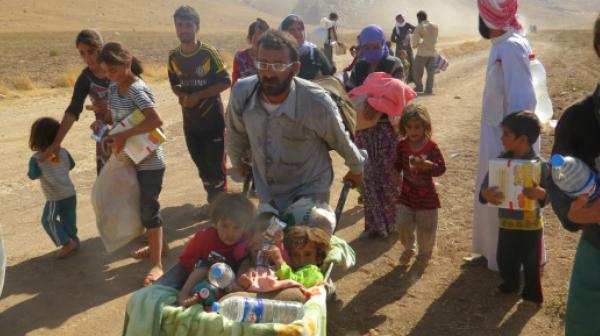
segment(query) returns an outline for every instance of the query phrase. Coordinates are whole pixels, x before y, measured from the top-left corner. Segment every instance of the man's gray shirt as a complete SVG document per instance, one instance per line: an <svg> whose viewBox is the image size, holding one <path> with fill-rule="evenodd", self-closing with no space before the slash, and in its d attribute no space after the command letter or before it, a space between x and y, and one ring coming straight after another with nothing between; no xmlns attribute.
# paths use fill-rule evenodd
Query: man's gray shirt
<svg viewBox="0 0 600 336"><path fill-rule="evenodd" d="M257 194L261 204L270 203L276 206L278 210L283 210L299 197L329 193L333 178L332 162L328 150L332 149L340 154L351 171L356 174L362 173L367 157L366 151L361 151L354 145L344 127L341 116L335 103L323 88L312 82L295 77L292 82L293 93L272 113L267 112L260 102L259 91L255 89L259 81L255 75L238 81L232 90L227 111L227 128L226 149L234 167L240 166L244 157L251 151L254 178Z"/></svg>

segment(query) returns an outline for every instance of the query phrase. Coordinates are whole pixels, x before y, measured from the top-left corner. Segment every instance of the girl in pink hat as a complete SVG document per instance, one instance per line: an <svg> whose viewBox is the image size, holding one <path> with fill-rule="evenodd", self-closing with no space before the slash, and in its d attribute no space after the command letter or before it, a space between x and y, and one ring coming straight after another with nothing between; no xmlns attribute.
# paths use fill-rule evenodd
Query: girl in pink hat
<svg viewBox="0 0 600 336"><path fill-rule="evenodd" d="M395 224L395 205L397 197L398 186L393 183L394 178L393 174L396 155L397 136L390 121L394 118L400 117L404 108L417 94L402 81L385 72L373 72L367 76L362 85L352 90L349 94L354 100L362 97L364 102L363 108L359 107L364 120L368 122L368 127L362 129L357 133L356 140L357 146L368 151L369 159L365 168L362 189L362 194L365 211L365 230L360 237L366 238L376 236L387 238L390 232L394 230Z"/></svg>

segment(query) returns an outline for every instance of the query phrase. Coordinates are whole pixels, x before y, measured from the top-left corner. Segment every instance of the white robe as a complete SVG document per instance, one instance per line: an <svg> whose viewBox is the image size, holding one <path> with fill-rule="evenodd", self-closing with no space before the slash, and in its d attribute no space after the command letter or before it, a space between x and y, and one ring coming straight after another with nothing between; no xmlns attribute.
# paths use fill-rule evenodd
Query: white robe
<svg viewBox="0 0 600 336"><path fill-rule="evenodd" d="M492 48L489 55L482 109L478 171L474 204L473 237L473 252L483 255L487 258L489 269L497 271L498 267L496 257L499 223L497 208L481 204L479 198L481 184L489 168L489 160L498 157L503 149L501 141L502 130L499 123L507 115L524 110L535 111L536 101L530 69L529 55L533 52L528 42L524 37L510 28L505 34L492 40ZM533 147L537 154L540 148L539 139ZM545 247L542 259L545 263Z"/></svg>

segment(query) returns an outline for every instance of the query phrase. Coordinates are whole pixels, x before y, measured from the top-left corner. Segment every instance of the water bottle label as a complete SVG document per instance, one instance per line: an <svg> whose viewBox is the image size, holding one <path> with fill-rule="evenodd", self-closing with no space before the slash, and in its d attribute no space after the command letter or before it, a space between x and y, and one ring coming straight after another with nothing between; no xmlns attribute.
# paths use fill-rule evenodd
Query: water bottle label
<svg viewBox="0 0 600 336"><path fill-rule="evenodd" d="M209 289L205 287L205 288L200 289L199 293L198 291L199 296L203 299L208 299L211 293Z"/></svg>
<svg viewBox="0 0 600 336"><path fill-rule="evenodd" d="M600 191L597 187L599 182L595 175L590 173L590 177L584 187L583 187L579 190L572 193L573 196L577 197L582 195L586 195L588 197L590 201L594 199L599 195Z"/></svg>
<svg viewBox="0 0 600 336"><path fill-rule="evenodd" d="M248 298L244 298L244 309L242 322L260 323L263 317L264 307L263 300L259 298L254 300Z"/></svg>

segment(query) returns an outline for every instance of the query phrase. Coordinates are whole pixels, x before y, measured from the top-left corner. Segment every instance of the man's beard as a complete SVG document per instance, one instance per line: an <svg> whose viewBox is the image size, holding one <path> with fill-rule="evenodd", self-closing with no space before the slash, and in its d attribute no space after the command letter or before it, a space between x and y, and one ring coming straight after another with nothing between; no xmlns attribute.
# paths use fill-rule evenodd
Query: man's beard
<svg viewBox="0 0 600 336"><path fill-rule="evenodd" d="M491 38L491 34L490 29L485 23L481 17L479 15L479 32L481 36L485 39L489 39Z"/></svg>
<svg viewBox="0 0 600 336"><path fill-rule="evenodd" d="M278 96L282 94L290 88L292 79L293 79L294 75L292 71L287 78L282 81L274 77L264 77L260 78L261 87L261 91L268 96Z"/></svg>
<svg viewBox="0 0 600 336"><path fill-rule="evenodd" d="M181 34L183 35L179 35L179 39L181 43L187 44L195 42L194 40L194 36L190 34Z"/></svg>

